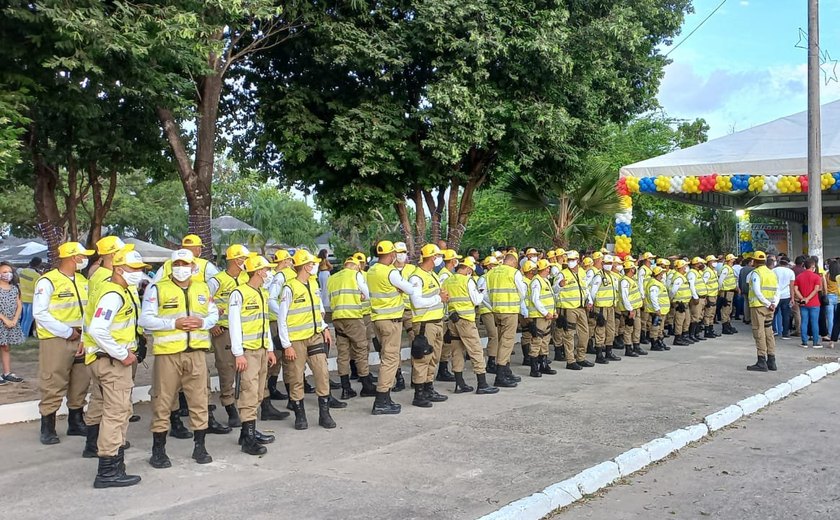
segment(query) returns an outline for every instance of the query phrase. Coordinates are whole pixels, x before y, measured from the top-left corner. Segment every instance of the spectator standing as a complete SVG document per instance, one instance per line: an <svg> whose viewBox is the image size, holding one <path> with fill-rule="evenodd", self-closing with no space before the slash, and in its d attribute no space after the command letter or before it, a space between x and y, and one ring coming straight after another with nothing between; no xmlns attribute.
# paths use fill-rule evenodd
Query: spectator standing
<svg viewBox="0 0 840 520"><path fill-rule="evenodd" d="M800 333L802 342L800 347L808 349L809 330L812 339L814 348L822 348L819 333L819 320L820 302L819 293L823 282L822 277L817 274L815 261L809 258L805 262L803 272L796 276L794 283L794 294L799 305L802 323Z"/></svg>
<svg viewBox="0 0 840 520"><path fill-rule="evenodd" d="M329 297L329 293L327 289L327 283L331 274L333 267L328 258L328 251L325 249L321 249L318 254L319 264L317 278L322 303L324 308L327 313L331 313L331 309Z"/></svg>
<svg viewBox="0 0 840 520"><path fill-rule="evenodd" d="M796 277L792 269L787 258L781 257L780 264L772 270L777 276L780 299L779 305L776 309L774 316L774 331L777 335L781 335L782 339L789 339L790 335L791 313L791 300L793 283Z"/></svg>
<svg viewBox="0 0 840 520"><path fill-rule="evenodd" d="M30 336L34 318L32 310L32 304L35 285L42 272L42 259L39 257L34 257L30 261L27 267L18 270L18 275L19 287L22 303L22 311L20 325L24 338Z"/></svg>
<svg viewBox="0 0 840 520"><path fill-rule="evenodd" d="M13 266L5 262L0 262L0 355L2 359L3 371L0 375L0 385L22 382L23 379L14 374L11 369L10 352L11 345L23 344L24 339L20 325L22 306L19 287L14 282Z"/></svg>
<svg viewBox="0 0 840 520"><path fill-rule="evenodd" d="M753 271L754 267L752 267L750 259L745 257L742 264L742 267L739 273L739 287L742 298L742 305L746 305L749 300L749 274ZM742 308L745 324L750 324L750 314L746 308Z"/></svg>

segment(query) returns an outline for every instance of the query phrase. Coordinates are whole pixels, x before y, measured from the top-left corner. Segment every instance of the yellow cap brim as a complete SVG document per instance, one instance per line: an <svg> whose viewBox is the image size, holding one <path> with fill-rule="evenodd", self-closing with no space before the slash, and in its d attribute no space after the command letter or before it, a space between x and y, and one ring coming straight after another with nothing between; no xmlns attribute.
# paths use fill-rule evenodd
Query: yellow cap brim
<svg viewBox="0 0 840 520"><path fill-rule="evenodd" d="M151 265L144 263L128 263L124 264L117 264L120 265L124 265L129 267L138 269L145 268L151 268Z"/></svg>

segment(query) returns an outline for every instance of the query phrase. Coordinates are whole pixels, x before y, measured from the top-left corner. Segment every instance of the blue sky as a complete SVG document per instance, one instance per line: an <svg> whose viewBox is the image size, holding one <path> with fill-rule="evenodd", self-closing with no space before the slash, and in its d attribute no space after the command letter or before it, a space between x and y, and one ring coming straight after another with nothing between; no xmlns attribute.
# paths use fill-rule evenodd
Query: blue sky
<svg viewBox="0 0 840 520"><path fill-rule="evenodd" d="M694 34L670 54L671 64L667 67L658 98L666 113L671 116L686 119L702 117L710 124L709 138L718 137L806 109L806 73L807 51L795 47L799 37L799 27L807 31L807 0L727 0L725 4ZM833 59L840 58L840 0L820 0L821 48L828 51ZM721 0L694 0L695 13L687 16L681 34L674 39L677 44L719 4ZM821 103L840 99L840 83L834 81L826 85L821 74ZM840 64L836 71L840 77Z"/></svg>

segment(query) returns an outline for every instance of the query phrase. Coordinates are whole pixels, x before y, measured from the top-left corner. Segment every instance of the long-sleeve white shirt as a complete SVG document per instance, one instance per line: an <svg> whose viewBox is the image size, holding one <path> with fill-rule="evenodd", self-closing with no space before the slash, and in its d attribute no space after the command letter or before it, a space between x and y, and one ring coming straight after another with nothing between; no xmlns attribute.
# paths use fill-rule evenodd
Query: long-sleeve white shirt
<svg viewBox="0 0 840 520"><path fill-rule="evenodd" d="M679 277L679 278L675 277L671 283L671 287L669 293L670 298L673 299L681 287L683 282L683 278Z"/></svg>
<svg viewBox="0 0 840 520"><path fill-rule="evenodd" d="M655 285L651 285L649 288L650 302L653 308L658 314L661 309L658 300L659 296L659 291L660 291L659 287Z"/></svg>
<svg viewBox="0 0 840 520"><path fill-rule="evenodd" d="M269 296L269 300L268 304L270 312L277 318L279 317L280 307L280 299L283 288L286 282L284 272L278 271L273 277L268 289Z"/></svg>
<svg viewBox="0 0 840 520"><path fill-rule="evenodd" d="M414 293L415 289L413 285L406 280L402 278L401 272L397 269L393 269L389 274L389 282L395 287L399 290L406 294L410 296Z"/></svg>
<svg viewBox="0 0 840 520"><path fill-rule="evenodd" d="M293 294L291 288L285 286L282 291L279 306L279 310L277 314L278 334L281 344L284 349L291 347L291 342L288 331L287 318ZM327 324L321 319L321 325L322 329L327 330Z"/></svg>
<svg viewBox="0 0 840 520"><path fill-rule="evenodd" d="M175 323L176 319L172 318L162 318L158 316L158 308L157 287L153 284L147 288L145 292L138 324L146 330L153 331L176 330ZM208 330L216 325L219 317L218 309L215 303L211 300L208 304L208 315L203 319L202 330Z"/></svg>
<svg viewBox="0 0 840 520"><path fill-rule="evenodd" d="M490 301L489 291L487 290L487 286L486 275L479 277L477 284L477 290L481 293L482 297L481 306L486 309L492 310L492 305Z"/></svg>
<svg viewBox="0 0 840 520"><path fill-rule="evenodd" d="M603 276L600 272L596 272L593 277L589 285L589 293L590 301L594 302L596 298L597 293L601 286L603 282Z"/></svg>
<svg viewBox="0 0 840 520"><path fill-rule="evenodd" d="M73 328L61 322L50 314L49 309L51 298L54 292L54 287L51 281L46 278L42 278L37 282L34 290L32 308L34 318L40 327L41 326L57 337L68 338L73 334Z"/></svg>
<svg viewBox="0 0 840 520"><path fill-rule="evenodd" d="M422 279L418 274L414 274L409 277L408 282L412 285L413 289L409 296L412 306L417 309L435 306L441 303L442 301L439 295L433 295L425 298L422 293L424 284Z"/></svg>
<svg viewBox="0 0 840 520"><path fill-rule="evenodd" d="M777 287L772 300L768 300L764 295L762 291L761 277L754 271L749 274L749 280L751 293L755 295L764 306L769 307L772 305L778 305L780 298L780 292Z"/></svg>
<svg viewBox="0 0 840 520"><path fill-rule="evenodd" d="M687 277L691 294L692 299L699 300L699 296L696 290L695 284L696 284L698 274L698 271L692 269L688 271Z"/></svg>
<svg viewBox="0 0 840 520"><path fill-rule="evenodd" d="M229 331L231 346L231 353L235 357L244 355L243 340L243 335L241 323L241 309L243 300L241 292L238 289L231 292L228 303L228 309ZM270 329L266 328L264 332L264 340L269 352L274 350Z"/></svg>
<svg viewBox="0 0 840 520"><path fill-rule="evenodd" d="M721 267L718 273L718 287L719 291L723 291L724 282L730 274L735 272Z"/></svg>
<svg viewBox="0 0 840 520"><path fill-rule="evenodd" d="M629 297L629 281L625 279L621 279L619 283L620 293L620 297L623 305L627 310L632 308Z"/></svg>
<svg viewBox="0 0 840 520"><path fill-rule="evenodd" d="M482 293L478 289L476 281L470 278L467 283L467 287L470 299L474 306L478 306L482 302L483 298Z"/></svg>
<svg viewBox="0 0 840 520"><path fill-rule="evenodd" d="M530 298L532 304L538 312L544 316L549 313L548 309L546 308L540 300L542 289L542 287L539 280L535 277L530 283Z"/></svg>
<svg viewBox="0 0 840 520"><path fill-rule="evenodd" d="M89 327L87 331L94 340L99 348L103 350L112 358L122 361L128 356L128 349L124 346L117 343L114 339L111 333L111 328L114 319L122 307L124 302L122 296L115 292L108 292L101 297L97 303L96 307L97 311L92 318Z"/></svg>
<svg viewBox="0 0 840 520"><path fill-rule="evenodd" d="M645 265L644 264L638 268L636 276L637 276L638 283L639 287L643 289L645 286L645 280L648 275L648 273L646 273Z"/></svg>

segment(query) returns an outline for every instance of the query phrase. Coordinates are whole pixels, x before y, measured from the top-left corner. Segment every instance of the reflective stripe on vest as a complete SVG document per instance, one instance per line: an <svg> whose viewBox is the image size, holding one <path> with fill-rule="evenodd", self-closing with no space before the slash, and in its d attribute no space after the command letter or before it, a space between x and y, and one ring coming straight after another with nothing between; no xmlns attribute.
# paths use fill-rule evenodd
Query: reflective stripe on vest
<svg viewBox="0 0 840 520"><path fill-rule="evenodd" d="M20 280L19 285L22 303L32 303L35 285L40 276L38 272L33 269L27 267L19 270L18 275Z"/></svg>
<svg viewBox="0 0 840 520"><path fill-rule="evenodd" d="M726 274L723 284L722 291L734 291L737 286L737 279L735 275L734 268L726 263L722 268L722 275L724 271Z"/></svg>
<svg viewBox="0 0 840 520"><path fill-rule="evenodd" d="M129 289L108 281L101 283L99 292L100 296L96 301L95 308L101 298L110 293L117 293L121 298L123 303L111 322L110 329L111 336L117 344L131 351L136 350L137 324L138 310ZM97 352L105 352L91 337L91 343L85 342L85 364L90 364L95 361Z"/></svg>
<svg viewBox="0 0 840 520"><path fill-rule="evenodd" d="M192 316L206 319L209 313L209 305L211 298L207 284L203 282L198 282L193 279L185 290L167 278L160 281L155 284L157 292L157 317L174 320L181 317ZM152 331L153 339L153 355L164 355L182 352L188 347L195 349L210 349L210 331L201 329L187 332L179 329Z"/></svg>
<svg viewBox="0 0 840 520"><path fill-rule="evenodd" d="M686 303L691 300L691 293L690 288L688 282L687 276L681 273L677 272L674 276L674 282L679 278L682 282L675 295L674 294L673 302L679 302Z"/></svg>
<svg viewBox="0 0 840 520"><path fill-rule="evenodd" d="M250 350L267 349L270 341L270 328L267 290L263 288L255 289L246 283L235 288L233 292L238 292L242 298L242 304L240 310L240 319L243 349Z"/></svg>
<svg viewBox="0 0 840 520"><path fill-rule="evenodd" d="M659 313L663 315L668 314L670 310L670 300L664 284L652 277L646 283L647 287L645 294L645 312L651 313L656 312L651 302L650 289L655 286L659 288L659 292L657 300L660 308Z"/></svg>
<svg viewBox="0 0 840 520"><path fill-rule="evenodd" d="M327 290L328 290L333 319L361 319L363 315L362 308L361 292L357 280L358 272L352 269L343 269L329 278L327 282Z"/></svg>
<svg viewBox="0 0 840 520"><path fill-rule="evenodd" d="M691 269L694 274L694 286L696 294L700 297L704 297L708 295L708 290L705 283L703 279L703 272L695 269Z"/></svg>
<svg viewBox="0 0 840 520"><path fill-rule="evenodd" d="M112 274L112 269L100 266L93 273L88 281L88 299L85 306L84 331L82 336L84 345L94 345L95 341L87 331L99 300L102 293L102 289L105 283L109 281Z"/></svg>
<svg viewBox="0 0 840 520"><path fill-rule="evenodd" d="M88 296L88 281L84 276L77 272L72 279L68 277L56 269L53 269L40 277L49 280L53 287L53 292L48 307L48 312L58 321L68 326L82 328L84 321L84 310L87 304ZM38 324L36 319L36 330L39 339L49 339L57 336Z"/></svg>
<svg viewBox="0 0 840 520"><path fill-rule="evenodd" d="M286 286L293 292L286 321L290 341L300 341L308 339L322 332L320 309L317 291L312 283L305 284L294 278L287 281Z"/></svg>
<svg viewBox="0 0 840 520"><path fill-rule="evenodd" d="M750 277L755 273L759 276L761 289L762 294L766 300L772 302L775 296L778 286L778 280L775 274L765 265L761 265L749 273ZM766 307L754 292L750 282L749 301L749 307Z"/></svg>
<svg viewBox="0 0 840 520"><path fill-rule="evenodd" d="M469 287L470 277L456 273L449 276L442 284L443 289L448 292L449 296L448 307L449 310L457 313L460 318L473 322L475 321L475 305L473 304L469 294Z"/></svg>
<svg viewBox="0 0 840 520"><path fill-rule="evenodd" d="M231 292L239 286L248 282L249 278L248 274L242 270L235 279L227 271L223 271L212 277L218 284L218 288L212 296L218 308L219 318L217 325L227 328L229 327L227 308Z"/></svg>
<svg viewBox="0 0 840 520"><path fill-rule="evenodd" d="M421 268L417 268L412 275L420 278L423 284L422 291L423 298L431 298L440 294L441 283L437 274L433 272L428 272ZM439 321L443 319L444 313L444 304L438 300L438 303L430 307L416 307L412 304L411 308L412 312L412 323L418 323L424 321Z"/></svg>
<svg viewBox="0 0 840 520"><path fill-rule="evenodd" d="M605 308L614 306L616 301L616 293L615 280L609 272L601 270L601 283L596 294L594 305L597 307L601 307Z"/></svg>
<svg viewBox="0 0 840 520"><path fill-rule="evenodd" d="M372 266L368 273L368 284L370 293L371 313L371 318L373 321L389 319L397 319L402 317L404 312L404 306L401 294L395 286L390 282L389 277L391 272L397 270L393 266L377 263Z"/></svg>
<svg viewBox="0 0 840 520"><path fill-rule="evenodd" d="M504 264L492 269L487 276L487 288L494 313L505 314L518 314L520 309L521 298L515 282L515 277L518 270L513 267Z"/></svg>
<svg viewBox="0 0 840 520"><path fill-rule="evenodd" d="M562 271L563 281L563 286L559 288L558 300L560 308L565 309L573 309L585 307L587 300L585 282L586 273L579 266L573 271L567 268Z"/></svg>
<svg viewBox="0 0 840 520"><path fill-rule="evenodd" d="M399 269L401 273L402 278L407 281L419 268L415 265L411 264L407 264ZM410 298L408 294L403 294L402 297L405 310L411 310Z"/></svg>
<svg viewBox="0 0 840 520"><path fill-rule="evenodd" d="M540 295L539 300L549 313L553 313L555 310L555 300L553 292L550 285L545 279L538 275L533 278L538 281L540 285ZM533 304L531 294L531 282L528 285L528 293L526 303L529 318L541 318L545 315L538 311L535 305Z"/></svg>
<svg viewBox="0 0 840 520"><path fill-rule="evenodd" d="M707 296L717 296L719 290L718 277L716 272L713 268L707 267L703 271L709 273L709 277L707 283L706 281Z"/></svg>
<svg viewBox="0 0 840 520"><path fill-rule="evenodd" d="M630 308L626 308L623 298L619 298L618 305L619 309L624 312L641 308L643 304L643 298L640 290L638 286L638 282L632 278L625 275L622 280L628 282L628 299L630 304Z"/></svg>

